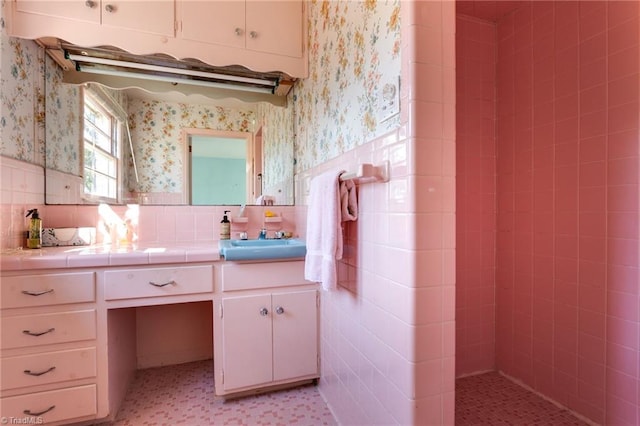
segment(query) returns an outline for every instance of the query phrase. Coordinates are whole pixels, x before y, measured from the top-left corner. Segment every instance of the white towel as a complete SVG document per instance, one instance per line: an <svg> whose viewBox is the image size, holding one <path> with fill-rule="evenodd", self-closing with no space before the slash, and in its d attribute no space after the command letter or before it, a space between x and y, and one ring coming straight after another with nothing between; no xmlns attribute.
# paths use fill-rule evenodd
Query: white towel
<svg viewBox="0 0 640 426"><path fill-rule="evenodd" d="M340 204L340 197L338 181L342 171L333 171L324 173L313 178L310 184L310 190L307 217L307 230L306 241L307 251L305 261L305 280L320 282L325 290L335 289L337 283L336 260L342 258L343 245L341 223L342 210Z"/></svg>

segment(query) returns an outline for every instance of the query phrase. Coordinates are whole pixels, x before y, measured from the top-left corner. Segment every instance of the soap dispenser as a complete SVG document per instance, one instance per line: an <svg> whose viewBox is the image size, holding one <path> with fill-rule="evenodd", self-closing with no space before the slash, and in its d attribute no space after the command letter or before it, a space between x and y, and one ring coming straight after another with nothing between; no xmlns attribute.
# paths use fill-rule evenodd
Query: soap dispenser
<svg viewBox="0 0 640 426"><path fill-rule="evenodd" d="M230 228L231 223L228 218L227 213L231 212L229 210L225 210L224 213L220 228L220 240L229 240L231 235Z"/></svg>
<svg viewBox="0 0 640 426"><path fill-rule="evenodd" d="M27 211L26 217L32 216L29 222L27 241L27 247L31 249L36 249L41 248L42 234L42 220L39 216L38 209L32 209Z"/></svg>

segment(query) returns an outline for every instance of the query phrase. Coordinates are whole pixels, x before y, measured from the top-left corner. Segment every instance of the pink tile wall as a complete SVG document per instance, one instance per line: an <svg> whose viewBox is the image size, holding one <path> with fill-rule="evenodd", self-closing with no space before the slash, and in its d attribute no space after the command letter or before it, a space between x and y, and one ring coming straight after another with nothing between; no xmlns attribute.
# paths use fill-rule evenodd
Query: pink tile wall
<svg viewBox="0 0 640 426"><path fill-rule="evenodd" d="M640 393L639 366L638 222L639 52L639 11L637 2L582 2L523 2L517 11L497 21L497 269L496 273L497 363L499 369L594 421L609 424L639 424Z"/></svg>
<svg viewBox="0 0 640 426"><path fill-rule="evenodd" d="M496 27L493 23L458 14L456 22L456 85L457 89L456 120L456 294L456 376L495 369L495 298L496 186L495 182L496 158L495 136L496 38Z"/></svg>
<svg viewBox="0 0 640 426"><path fill-rule="evenodd" d="M339 288L335 291L321 293L321 326L322 374L320 389L340 424L454 424L455 334L455 8L453 2L428 2L408 2L402 4L402 59L401 128L298 176L301 188L312 177L326 170L353 169L361 162L377 163L388 159L391 163L391 180L387 183L359 185L359 219L345 227L345 256L338 269ZM299 214L298 228L303 229L306 223L303 213ZM298 194L297 200L304 200L305 194ZM307 209L303 206L296 206L302 213Z"/></svg>
<svg viewBox="0 0 640 426"><path fill-rule="evenodd" d="M455 339L456 227L456 104L455 3L449 1L417 2L402 3L403 14L402 53L403 69L413 74L413 80L403 77L403 85L408 92L409 128L409 141L414 175L408 181L413 184L411 193L415 200L415 273L416 347L420 348L415 359L418 390L416 397L416 412L413 424L454 424Z"/></svg>
<svg viewBox="0 0 640 426"><path fill-rule="evenodd" d="M25 246L24 232L27 228L29 219L25 217L27 209L37 208L41 212L44 207L44 172L41 166L16 160L6 157L0 157L0 249L4 250Z"/></svg>
<svg viewBox="0 0 640 426"><path fill-rule="evenodd" d="M321 293L321 374L320 389L341 424L411 424L413 414L413 396L417 385L412 362L415 351L415 308L414 263L411 219L408 214L399 212L403 205L406 212L411 202L409 195L396 180L406 177L408 166L407 142L399 137L400 131L393 132L304 173L301 179L305 181L322 172L332 170L355 170L360 162L379 163L385 159L390 158L393 178L390 183L367 183L358 187L359 216L356 222L346 224L344 231L344 256L338 267L338 290ZM303 234L307 219L301 215L298 226ZM305 200L305 193L297 199ZM307 209L303 206L297 206L302 211Z"/></svg>
<svg viewBox="0 0 640 426"><path fill-rule="evenodd" d="M249 219L248 223L234 223L233 219L238 215L239 206L139 206L139 212L134 227L136 242L147 244L179 244L216 242L219 238L220 226L224 210L230 210L229 218L232 222L231 228L232 238L238 238L238 232L247 231L250 238L257 238L261 228L265 226L270 234L278 230L291 231L296 237L298 234L296 228L296 210L294 206L247 206L243 215ZM47 227L94 226L98 228L98 242L104 241L101 231L105 216L101 215L97 206L62 206L47 205L43 211L43 221ZM138 206L111 206L110 208L118 218L123 219L134 213ZM283 218L281 223L264 223L263 219L266 209Z"/></svg>

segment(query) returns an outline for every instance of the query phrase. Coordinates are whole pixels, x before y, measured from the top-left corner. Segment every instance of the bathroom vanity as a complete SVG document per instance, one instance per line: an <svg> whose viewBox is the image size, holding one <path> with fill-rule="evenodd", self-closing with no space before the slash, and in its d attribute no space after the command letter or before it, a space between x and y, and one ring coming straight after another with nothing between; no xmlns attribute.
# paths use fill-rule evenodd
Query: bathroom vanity
<svg viewBox="0 0 640 426"><path fill-rule="evenodd" d="M227 262L219 258L217 248L200 246L168 249L155 247L115 249L50 248L2 256L1 297L1 411L3 416L16 418L41 417L46 424L67 423L114 418L137 367L136 340L136 308L198 302L212 303L213 351L216 395L228 397L319 378L318 333L318 286L303 280L303 260L256 262ZM154 331L162 336L163 329Z"/></svg>

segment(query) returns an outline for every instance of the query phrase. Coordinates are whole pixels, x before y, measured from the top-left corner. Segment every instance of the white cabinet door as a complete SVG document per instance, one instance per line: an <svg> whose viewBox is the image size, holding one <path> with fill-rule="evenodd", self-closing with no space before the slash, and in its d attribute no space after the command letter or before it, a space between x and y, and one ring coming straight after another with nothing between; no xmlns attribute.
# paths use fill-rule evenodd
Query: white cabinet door
<svg viewBox="0 0 640 426"><path fill-rule="evenodd" d="M217 44L237 48L245 48L245 1L184 1L180 2L182 21L181 37L188 40Z"/></svg>
<svg viewBox="0 0 640 426"><path fill-rule="evenodd" d="M273 380L276 381L311 375L318 373L318 364L317 307L316 290L307 290L303 291L278 294L273 294L272 298L273 314Z"/></svg>
<svg viewBox="0 0 640 426"><path fill-rule="evenodd" d="M56 0L16 0L16 11L40 15L62 18L98 24L109 27L128 29L173 37L175 33L175 0ZM202 2L192 2L198 4Z"/></svg>
<svg viewBox="0 0 640 426"><path fill-rule="evenodd" d="M102 0L102 25L104 26L128 29L155 34L163 35L171 37L175 35L175 0ZM202 2L194 2L199 4Z"/></svg>
<svg viewBox="0 0 640 426"><path fill-rule="evenodd" d="M298 0L283 0L279 1L267 0L251 0L246 3L246 48L250 50L294 57L302 57L303 49L303 2Z"/></svg>
<svg viewBox="0 0 640 426"><path fill-rule="evenodd" d="M222 323L223 370L224 374L223 385L225 390L247 387L272 382L272 331L271 308L271 294L264 295L230 297L222 299L222 308L223 312Z"/></svg>
<svg viewBox="0 0 640 426"><path fill-rule="evenodd" d="M16 0L16 11L70 19L80 21L90 22L100 24L100 0L89 1L85 0L62 0L58 1L44 0Z"/></svg>
<svg viewBox="0 0 640 426"><path fill-rule="evenodd" d="M299 0L253 0L245 2L237 1L216 1L206 2L188 1L180 3L182 20L181 37L185 39L273 54L288 56L297 58L302 57L303 32L303 3Z"/></svg>

